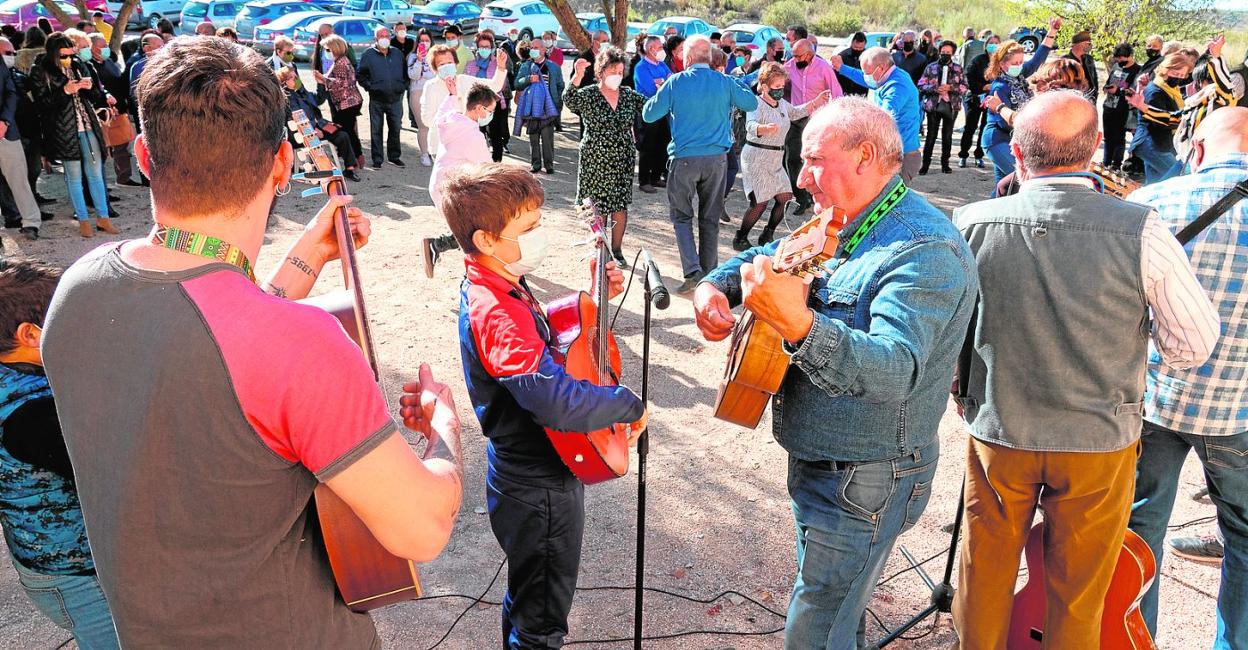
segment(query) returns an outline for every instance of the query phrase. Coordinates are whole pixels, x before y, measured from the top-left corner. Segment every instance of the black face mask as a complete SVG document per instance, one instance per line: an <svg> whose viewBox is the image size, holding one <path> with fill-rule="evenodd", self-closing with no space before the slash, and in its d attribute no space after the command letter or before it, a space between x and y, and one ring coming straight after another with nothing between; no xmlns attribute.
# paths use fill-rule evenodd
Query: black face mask
<svg viewBox="0 0 1248 650"><path fill-rule="evenodd" d="M810 65L810 61L806 61L799 60L795 64L798 69L804 69Z"/></svg>
<svg viewBox="0 0 1248 650"><path fill-rule="evenodd" d="M1150 60L1160 56L1160 50L1150 48L1146 50L1148 56Z"/></svg>
<svg viewBox="0 0 1248 650"><path fill-rule="evenodd" d="M941 65L948 65L951 61L951 55L945 54L939 54L938 60Z"/></svg>
<svg viewBox="0 0 1248 650"><path fill-rule="evenodd" d="M906 52L912 52L914 49L914 42L903 42L902 49Z"/></svg>

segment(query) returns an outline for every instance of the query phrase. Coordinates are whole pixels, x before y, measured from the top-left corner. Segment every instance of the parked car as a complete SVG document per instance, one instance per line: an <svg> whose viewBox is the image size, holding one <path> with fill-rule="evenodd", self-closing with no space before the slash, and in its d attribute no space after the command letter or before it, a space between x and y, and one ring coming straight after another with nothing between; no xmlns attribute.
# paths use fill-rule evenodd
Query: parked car
<svg viewBox="0 0 1248 650"><path fill-rule="evenodd" d="M709 35L719 29L699 18L682 16L674 16L661 19L651 24L646 33L663 36L668 28L676 28L676 33L685 38L701 34Z"/></svg>
<svg viewBox="0 0 1248 650"><path fill-rule="evenodd" d="M776 28L767 25L744 23L737 23L723 29L723 35L732 34L738 46L744 46L750 49L753 57L757 56L756 52L765 52L767 43L770 39L780 37L784 45L785 56L789 54L790 46L781 31Z"/></svg>
<svg viewBox="0 0 1248 650"><path fill-rule="evenodd" d="M37 0L8 0L0 4L0 24L12 25L20 31L24 31L30 27L35 26L40 18L47 18L53 29L59 31L75 25L62 26L52 13ZM108 13L104 0L88 1L87 8L92 11L98 10L106 12L106 20L111 23L113 19L112 15ZM55 4L72 18L79 18L78 9L72 4L59 2Z"/></svg>
<svg viewBox="0 0 1248 650"><path fill-rule="evenodd" d="M180 19L180 14L186 0L143 0L135 6L127 21L129 25L135 25L155 29L160 20L167 19L176 24ZM115 16L119 14L122 2L117 1L108 1L107 5L110 13Z"/></svg>
<svg viewBox="0 0 1248 650"><path fill-rule="evenodd" d="M865 35L867 39L866 47L883 47L890 50L897 36L897 32L866 32Z"/></svg>
<svg viewBox="0 0 1248 650"><path fill-rule="evenodd" d="M610 32L609 27L604 14L597 12L583 12L576 14L578 20L589 33L599 30ZM633 39L648 28L649 24L642 22L628 22L627 27L627 38L626 47L627 51L634 51ZM558 34L556 47L568 53L579 52L565 32L561 30Z"/></svg>
<svg viewBox="0 0 1248 650"><path fill-rule="evenodd" d="M318 11L324 12L329 10L319 3L303 0L257 0L246 3L235 18L234 28L238 33L240 42L247 44L254 43L257 39L256 32L257 28L266 25L283 16L294 13Z"/></svg>
<svg viewBox="0 0 1248 650"><path fill-rule="evenodd" d="M347 0L342 7L341 14L345 16L351 16L372 18L385 24L391 26L398 22L411 22L415 7L404 0Z"/></svg>
<svg viewBox="0 0 1248 650"><path fill-rule="evenodd" d="M447 26L456 25L465 35L478 32L482 9L473 2L450 0L434 0L423 6L416 6L411 21L411 26L416 29L423 28L429 29L436 34L440 34Z"/></svg>
<svg viewBox="0 0 1248 650"><path fill-rule="evenodd" d="M310 60L315 44L316 36L322 24L331 24L334 33L344 38L352 49L358 54L375 43L374 30L384 24L379 21L368 17L350 16L331 16L312 21L294 31L294 36L296 60Z"/></svg>
<svg viewBox="0 0 1248 650"><path fill-rule="evenodd" d="M513 28L519 29L520 38L529 39L548 31L558 33L561 28L556 17L541 0L499 0L486 5L481 15L479 29L490 29L497 35L505 35Z"/></svg>
<svg viewBox="0 0 1248 650"><path fill-rule="evenodd" d="M193 35L197 26L201 23L208 22L218 29L225 27L233 27L236 16L245 4L245 0L190 0L183 8L178 29L178 34Z"/></svg>
<svg viewBox="0 0 1248 650"><path fill-rule="evenodd" d="M1010 33L1009 39L1017 41L1022 47L1025 53L1028 55L1032 54L1047 35L1047 28L1043 27L1034 29L1024 26L1020 26Z"/></svg>
<svg viewBox="0 0 1248 650"><path fill-rule="evenodd" d="M273 42L279 35L294 39L295 30L319 19L339 15L335 13L324 11L304 11L306 12L290 13L282 16L263 26L257 27L253 48L265 56L271 55L274 49Z"/></svg>

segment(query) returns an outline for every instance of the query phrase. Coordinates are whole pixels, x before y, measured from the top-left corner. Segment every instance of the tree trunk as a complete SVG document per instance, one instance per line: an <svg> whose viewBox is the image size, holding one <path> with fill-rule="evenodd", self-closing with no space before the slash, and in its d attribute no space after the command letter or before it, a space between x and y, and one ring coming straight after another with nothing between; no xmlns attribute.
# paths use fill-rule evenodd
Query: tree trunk
<svg viewBox="0 0 1248 650"><path fill-rule="evenodd" d="M40 4L49 11L49 12L64 28L73 27L77 21L72 18L58 5L52 0L39 0Z"/></svg>
<svg viewBox="0 0 1248 650"><path fill-rule="evenodd" d="M75 7L77 8L82 20L89 21L91 20L91 11L87 8L85 0L74 0ZM66 28L71 27L75 25L66 24Z"/></svg>
<svg viewBox="0 0 1248 650"><path fill-rule="evenodd" d="M544 4L554 13L564 33L568 36L574 47L582 51L590 50L590 36L576 17L575 12L567 0L543 0ZM41 2L48 2L51 0L41 0Z"/></svg>
<svg viewBox="0 0 1248 650"><path fill-rule="evenodd" d="M124 37L125 28L131 15L138 5L140 0L123 0L115 20L113 33L109 45L111 50L118 53L119 57L121 52L120 46ZM125 62L121 61L123 68Z"/></svg>

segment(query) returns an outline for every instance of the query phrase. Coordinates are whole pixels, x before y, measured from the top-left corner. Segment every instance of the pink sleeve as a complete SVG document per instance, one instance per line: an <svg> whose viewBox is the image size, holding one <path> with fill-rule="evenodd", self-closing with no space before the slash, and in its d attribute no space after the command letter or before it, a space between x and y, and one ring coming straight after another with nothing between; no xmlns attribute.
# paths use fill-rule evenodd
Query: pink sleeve
<svg viewBox="0 0 1248 650"><path fill-rule="evenodd" d="M262 442L277 455L293 463L298 462L324 482L383 442L396 428L380 390L363 355L332 316L318 309L264 294L239 273L222 270L184 282L182 286L199 309L217 343L244 414Z"/></svg>

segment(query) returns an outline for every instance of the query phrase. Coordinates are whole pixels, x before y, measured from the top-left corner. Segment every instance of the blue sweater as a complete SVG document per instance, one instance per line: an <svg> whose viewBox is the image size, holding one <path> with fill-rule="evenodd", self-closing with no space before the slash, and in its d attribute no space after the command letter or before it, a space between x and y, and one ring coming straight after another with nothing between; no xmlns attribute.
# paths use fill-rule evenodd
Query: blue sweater
<svg viewBox="0 0 1248 650"><path fill-rule="evenodd" d="M912 153L920 148L920 128L922 120L922 112L917 87L907 72L894 65L887 76L871 94L872 101L893 116L902 139L904 153ZM865 87L865 79L861 69L843 65L838 73L851 81Z"/></svg>
<svg viewBox="0 0 1248 650"><path fill-rule="evenodd" d="M646 122L655 122L669 115L672 138L667 150L673 158L681 158L725 154L732 145L730 118L730 107L735 107L747 112L755 110L758 104L757 97L728 76L710 69L706 64L698 64L669 78L652 98L645 103L642 116Z"/></svg>
<svg viewBox="0 0 1248 650"><path fill-rule="evenodd" d="M634 84L636 91L648 99L656 94L660 85L654 82L665 80L673 74L665 62L654 63L643 57L636 66L634 73Z"/></svg>

